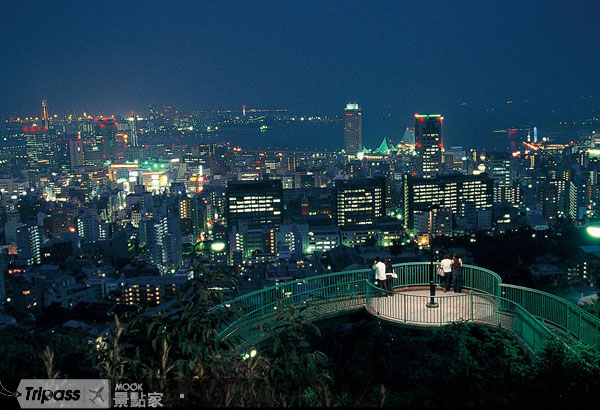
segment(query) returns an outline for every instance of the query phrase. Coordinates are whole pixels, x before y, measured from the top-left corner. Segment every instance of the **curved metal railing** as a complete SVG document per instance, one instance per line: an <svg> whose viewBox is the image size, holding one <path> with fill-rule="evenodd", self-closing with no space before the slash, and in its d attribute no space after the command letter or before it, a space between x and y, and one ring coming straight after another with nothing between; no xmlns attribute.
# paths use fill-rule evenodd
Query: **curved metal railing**
<svg viewBox="0 0 600 410"><path fill-rule="evenodd" d="M519 339L523 345L536 355L543 349L545 340L552 335L551 331L540 321L516 303L488 293L462 293L453 295L435 296L432 300L437 304L438 308L428 308L427 304L431 301L431 296L423 296L400 292L385 291L369 283L367 289L365 307L367 312L379 318L407 325L442 325L457 322L469 322L501 328L511 333Z"/></svg>
<svg viewBox="0 0 600 410"><path fill-rule="evenodd" d="M245 344L257 341L264 333L259 325L272 321L285 306L303 307L302 314L317 314L323 317L354 311L367 307L367 290L372 289L374 277L373 269L361 269L315 276L284 283L249 293L226 302L223 307L237 311L237 319L228 324L220 333L223 338L238 336ZM535 353L539 347L539 337L548 331L546 322L566 331L570 335L600 350L600 320L591 315L572 303L553 295L527 288L503 284L500 277L492 271L472 265L463 265L463 288L471 294L477 294L477 303L482 303L484 295L488 298L489 312L495 309L497 316L487 315L491 318L487 323L502 324L498 321L508 314L517 320L508 330L512 331ZM394 264L394 271L398 277L393 280L393 288L404 288L429 285L430 262ZM439 324L431 316L418 324ZM418 296L403 295L403 301L417 300ZM443 296L446 305L454 296ZM439 276L434 273L435 281L439 284ZM476 322L475 317L471 317L472 322Z"/></svg>
<svg viewBox="0 0 600 410"><path fill-rule="evenodd" d="M589 345L600 351L600 320L573 303L555 295L533 289L507 284L500 284L501 296L518 304L543 322L550 324L561 329L568 335Z"/></svg>

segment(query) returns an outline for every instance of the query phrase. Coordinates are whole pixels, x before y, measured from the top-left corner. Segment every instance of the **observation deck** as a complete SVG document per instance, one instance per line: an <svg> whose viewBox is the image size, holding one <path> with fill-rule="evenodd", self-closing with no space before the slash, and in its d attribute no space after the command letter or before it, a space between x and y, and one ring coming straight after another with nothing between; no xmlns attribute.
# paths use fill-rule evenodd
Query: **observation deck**
<svg viewBox="0 0 600 410"><path fill-rule="evenodd" d="M310 318L320 319L362 310L379 319L407 326L439 326L461 321L500 328L511 333L535 356L542 351L546 339L553 336L551 329L559 331L600 351L600 320L571 302L551 294L528 288L501 283L501 278L494 272L477 266L463 265L463 293L436 293L435 301L440 307L434 308L425 307L429 300L429 262L394 264L394 271L398 277L393 280L393 292L382 290L374 285L374 271L370 269L344 271L287 282L247 294L226 302L222 307L236 312L236 318L221 331L222 338L238 337L244 347L259 342L265 335L259 326L274 323L281 310L291 306L295 307L294 314ZM441 278L435 273L436 282Z"/></svg>

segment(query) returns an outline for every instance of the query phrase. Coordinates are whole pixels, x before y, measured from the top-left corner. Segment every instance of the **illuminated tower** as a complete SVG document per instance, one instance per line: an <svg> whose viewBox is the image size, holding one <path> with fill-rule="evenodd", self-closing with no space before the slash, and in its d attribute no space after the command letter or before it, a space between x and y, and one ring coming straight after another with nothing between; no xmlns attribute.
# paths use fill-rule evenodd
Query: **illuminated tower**
<svg viewBox="0 0 600 410"><path fill-rule="evenodd" d="M44 125L45 129L48 129L49 123L47 109L47 101L46 99L42 99L42 115L43 127Z"/></svg>
<svg viewBox="0 0 600 410"><path fill-rule="evenodd" d="M246 115L246 105L242 105L242 111L244 118Z"/></svg>
<svg viewBox="0 0 600 410"><path fill-rule="evenodd" d="M363 146L362 141L362 126L361 109L357 103L348 103L345 108L344 135L345 149L346 153L355 154L362 151Z"/></svg>
<svg viewBox="0 0 600 410"><path fill-rule="evenodd" d="M440 170L442 162L442 125L443 117L440 115L423 115L415 114L416 123L415 124L415 150L417 154L417 163L416 176L424 178L435 178Z"/></svg>
<svg viewBox="0 0 600 410"><path fill-rule="evenodd" d="M133 147L137 147L139 145L138 141L137 128L137 119L134 111L131 111L132 119L131 118L130 131L131 136L130 134L129 146Z"/></svg>

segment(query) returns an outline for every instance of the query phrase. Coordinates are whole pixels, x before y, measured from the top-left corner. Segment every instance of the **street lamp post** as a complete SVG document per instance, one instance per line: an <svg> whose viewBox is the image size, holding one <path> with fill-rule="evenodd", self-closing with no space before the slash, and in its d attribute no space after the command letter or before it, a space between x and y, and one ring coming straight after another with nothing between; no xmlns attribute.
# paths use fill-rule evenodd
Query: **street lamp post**
<svg viewBox="0 0 600 410"><path fill-rule="evenodd" d="M430 259L429 273L430 287L430 299L426 306L428 308L437 308L440 306L435 301L436 290L434 282L433 247L433 209L431 206L429 209L429 237Z"/></svg>

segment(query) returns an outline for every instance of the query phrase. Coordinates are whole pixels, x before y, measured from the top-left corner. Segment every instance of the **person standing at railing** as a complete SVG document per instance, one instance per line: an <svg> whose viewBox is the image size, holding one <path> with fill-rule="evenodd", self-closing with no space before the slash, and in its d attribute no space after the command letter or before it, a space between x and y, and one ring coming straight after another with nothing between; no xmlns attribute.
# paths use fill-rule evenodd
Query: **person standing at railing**
<svg viewBox="0 0 600 410"><path fill-rule="evenodd" d="M375 269L375 278L379 287L385 290L388 290L387 287L386 266L381 260L379 256L377 256L374 261L373 269Z"/></svg>
<svg viewBox="0 0 600 410"><path fill-rule="evenodd" d="M386 289L391 292L393 292L393 283L392 285L394 271L393 273L393 266L390 258L385 258L384 261L386 268L385 273L386 271Z"/></svg>
<svg viewBox="0 0 600 410"><path fill-rule="evenodd" d="M461 293L462 289L462 268L463 262L458 253L454 253L451 267L452 273L454 293Z"/></svg>
<svg viewBox="0 0 600 410"><path fill-rule="evenodd" d="M445 294L452 284L452 261L449 254L446 254L440 263L441 268L444 274L443 277L443 291Z"/></svg>

